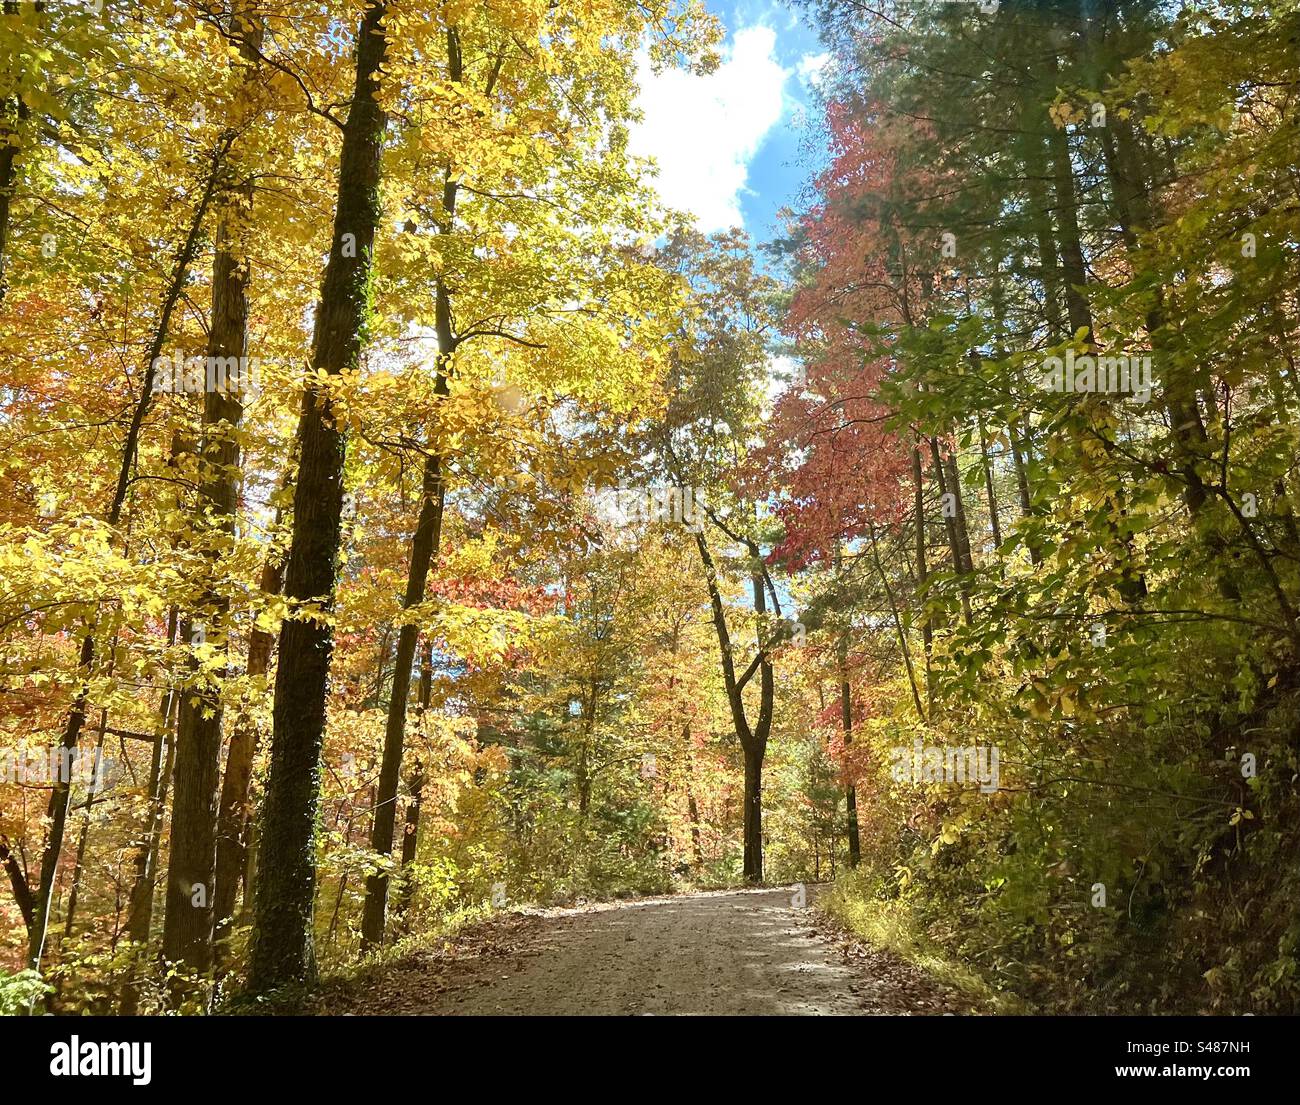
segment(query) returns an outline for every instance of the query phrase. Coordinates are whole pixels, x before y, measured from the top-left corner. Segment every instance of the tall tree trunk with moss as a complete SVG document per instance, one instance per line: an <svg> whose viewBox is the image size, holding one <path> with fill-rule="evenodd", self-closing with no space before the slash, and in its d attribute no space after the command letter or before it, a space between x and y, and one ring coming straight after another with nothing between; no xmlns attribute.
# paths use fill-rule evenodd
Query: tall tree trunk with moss
<svg viewBox="0 0 1300 1105"><path fill-rule="evenodd" d="M243 391L248 385L249 259L243 245L239 214L252 206L252 181L227 178L221 201L212 271L212 306L207 345L207 365L198 456L199 484L193 530L204 573L202 592L186 626L191 655L189 682L181 695L178 717L172 825L163 936L163 957L200 973L212 967L220 758L223 740L222 686L225 682L229 635L229 599L217 581L221 563L233 545L238 505L240 466L239 430L243 416ZM245 82L252 82L261 39L261 25L235 13L231 35L239 40Z"/></svg>
<svg viewBox="0 0 1300 1105"><path fill-rule="evenodd" d="M386 55L385 3L370 3L365 10L357 33L355 83L342 141L335 220L317 315L311 373L304 392L297 437L298 458L291 543L285 571L285 594L293 608L282 627L274 697L271 760L260 826L253 940L247 989L257 995L290 984L310 984L317 978L312 928L316 878L316 826L328 683L333 640L330 624L340 548L346 432L338 420L323 376L333 378L359 364L368 310L375 236L380 216L380 164L387 119L378 99L380 71Z"/></svg>

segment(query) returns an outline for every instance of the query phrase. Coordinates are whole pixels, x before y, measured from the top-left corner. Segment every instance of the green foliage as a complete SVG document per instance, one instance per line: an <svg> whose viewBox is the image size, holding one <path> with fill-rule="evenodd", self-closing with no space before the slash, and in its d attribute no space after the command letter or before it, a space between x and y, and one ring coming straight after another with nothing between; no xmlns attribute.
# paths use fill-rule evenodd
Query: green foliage
<svg viewBox="0 0 1300 1105"><path fill-rule="evenodd" d="M53 987L36 972L29 970L10 973L0 969L0 1016L13 1016L25 1014L35 1003L39 1003L44 996L52 991Z"/></svg>
<svg viewBox="0 0 1300 1105"><path fill-rule="evenodd" d="M1299 705L1300 399L1296 377L1298 256L1293 180L1296 5L1225 4L1214 13L1134 0L1100 9L1051 4L985 18L944 5L895 21L869 18L871 34L825 10L819 19L836 59L829 117L836 156L794 244L804 265L790 323L814 366L876 365L875 396L901 448L919 447L917 476L904 472L865 525L830 492L795 484L785 516L797 526L815 495L834 507L848 578L825 584L850 610L861 714L851 770L864 811L864 872L833 899L877 917L892 902L901 924L996 986L1054 1012L1291 1012L1297 1007L1295 866L1282 860L1300 836L1294 716ZM961 784L893 778L890 757L918 737L927 745L997 747L1001 786L988 795ZM1135 351L1151 355L1154 380L1147 396L1044 387L1046 361ZM852 403L860 392L829 380L828 407ZM908 648L923 694L910 695L899 650ZM884 561L873 574L859 566L883 532ZM897 602L907 611L897 629L879 613ZM848 417L820 432L851 433ZM939 508L959 491L962 511Z"/></svg>

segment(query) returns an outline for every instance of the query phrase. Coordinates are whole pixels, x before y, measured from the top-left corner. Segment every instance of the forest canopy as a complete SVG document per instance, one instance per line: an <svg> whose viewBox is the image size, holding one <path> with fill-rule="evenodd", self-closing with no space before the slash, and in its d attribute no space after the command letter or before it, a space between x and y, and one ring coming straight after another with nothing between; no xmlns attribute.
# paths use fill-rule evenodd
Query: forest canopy
<svg viewBox="0 0 1300 1105"><path fill-rule="evenodd" d="M5 2L0 19L0 1012L201 1013L318 987L505 910L750 885L823 884L819 904L838 924L905 955L942 957L980 1002L1052 1012L1295 1012L1299 1000L1300 690L1300 9L1294 1L1058 0L1003 4L811 0L793 6L824 47L801 196L768 241L740 227L709 233L661 199L655 165L629 146L645 72L715 70L726 29L698 0L97 1L92 4Z"/></svg>

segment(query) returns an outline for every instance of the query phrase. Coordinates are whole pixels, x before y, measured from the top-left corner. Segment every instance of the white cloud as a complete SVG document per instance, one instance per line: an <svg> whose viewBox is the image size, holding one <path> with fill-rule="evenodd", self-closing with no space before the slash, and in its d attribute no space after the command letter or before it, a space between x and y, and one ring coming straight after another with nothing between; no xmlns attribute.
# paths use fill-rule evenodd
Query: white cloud
<svg viewBox="0 0 1300 1105"><path fill-rule="evenodd" d="M828 51L816 54L806 54L801 57L796 66L796 71L800 79L807 87L814 88L818 86L823 72L830 59Z"/></svg>
<svg viewBox="0 0 1300 1105"><path fill-rule="evenodd" d="M630 150L638 156L653 157L659 166L657 188L667 206L692 213L700 229L707 232L744 224L738 201L747 184L748 168L770 130L781 120L786 104L783 87L793 71L783 68L775 59L776 33L767 26L752 26L736 31L717 71L703 77L672 69L655 75L644 56L640 63L638 103L645 118L631 129Z"/></svg>

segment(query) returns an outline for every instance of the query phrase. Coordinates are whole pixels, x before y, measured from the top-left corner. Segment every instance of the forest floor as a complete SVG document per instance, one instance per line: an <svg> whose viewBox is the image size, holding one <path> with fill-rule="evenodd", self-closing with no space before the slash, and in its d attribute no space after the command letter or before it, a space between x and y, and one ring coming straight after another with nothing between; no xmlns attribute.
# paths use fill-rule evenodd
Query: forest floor
<svg viewBox="0 0 1300 1105"><path fill-rule="evenodd" d="M932 1015L970 1011L970 1002L891 953L863 944L843 931L811 905L795 907L793 887L708 892L499 914L463 929L441 947L394 961L325 1000L320 1011L326 1014L400 1015Z"/></svg>

